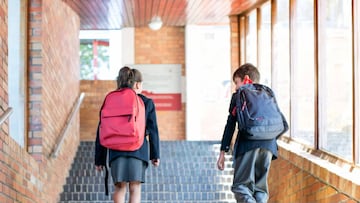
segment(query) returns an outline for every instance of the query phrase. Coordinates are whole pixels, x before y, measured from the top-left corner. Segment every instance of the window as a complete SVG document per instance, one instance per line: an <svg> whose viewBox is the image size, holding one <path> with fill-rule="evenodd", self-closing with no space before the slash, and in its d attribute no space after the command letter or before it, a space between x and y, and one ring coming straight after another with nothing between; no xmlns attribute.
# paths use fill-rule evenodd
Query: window
<svg viewBox="0 0 360 203"><path fill-rule="evenodd" d="M124 28L120 30L80 30L79 39L80 37L80 76L82 80L116 80L119 70L123 65L134 64L135 57L134 44L134 28Z"/></svg>
<svg viewBox="0 0 360 203"><path fill-rule="evenodd" d="M26 117L25 113L26 99L26 80L25 82L26 74L26 66L25 62L26 56L26 26L24 22L26 22L26 12L27 5L26 1L22 0L13 0L8 2L8 43L8 70L9 86L9 106L13 108L13 112L10 117L9 122L9 128L10 135L22 148L25 144L25 125Z"/></svg>
<svg viewBox="0 0 360 203"><path fill-rule="evenodd" d="M360 1L348 0L276 0L268 2L253 10L246 17L246 28L239 27L246 31L245 44L245 58L247 62L257 63L262 76L261 83L270 84L276 95L280 108L291 125L288 135L294 140L308 146L342 158L360 164L360 85ZM271 63L271 70L267 67ZM270 51L271 57L267 56Z"/></svg>
<svg viewBox="0 0 360 203"><path fill-rule="evenodd" d="M114 75L110 73L109 58L109 44L108 40L88 39L81 39L80 42L80 65L81 63L80 73L81 79L86 80L109 79L110 76L112 80L115 79Z"/></svg>
<svg viewBox="0 0 360 203"><path fill-rule="evenodd" d="M259 63L258 67L261 75L260 79L260 83L264 84L270 87L271 85L271 6L270 2L266 2L261 8L261 21L259 33L260 43L258 49L259 47Z"/></svg>
<svg viewBox="0 0 360 203"><path fill-rule="evenodd" d="M257 66L257 15L256 17L257 13L256 10L251 12L247 19L248 19L246 33L246 49L246 61L247 63L251 63L255 66Z"/></svg>
<svg viewBox="0 0 360 203"><path fill-rule="evenodd" d="M289 0L277 0L275 11L276 15L275 22L273 26L273 47L272 51L273 57L273 74L272 78L273 78L272 86L278 99L278 103L280 108L287 120L290 125L290 56L289 41L290 43L289 34ZM289 133L285 134L289 136Z"/></svg>
<svg viewBox="0 0 360 203"><path fill-rule="evenodd" d="M320 148L327 151L341 156L352 161L353 106L353 86L352 73L353 69L352 60L352 10L351 0L332 0L334 1L321 0L319 3L319 90L319 100L322 105L319 106Z"/></svg>
<svg viewBox="0 0 360 203"><path fill-rule="evenodd" d="M294 20L293 18L292 36L293 38L291 46L292 68L292 78L291 103L292 129L291 133L293 138L301 141L307 144L314 145L315 121L314 95L315 81L314 52L314 0L303 0L299 1L296 1L293 12Z"/></svg>

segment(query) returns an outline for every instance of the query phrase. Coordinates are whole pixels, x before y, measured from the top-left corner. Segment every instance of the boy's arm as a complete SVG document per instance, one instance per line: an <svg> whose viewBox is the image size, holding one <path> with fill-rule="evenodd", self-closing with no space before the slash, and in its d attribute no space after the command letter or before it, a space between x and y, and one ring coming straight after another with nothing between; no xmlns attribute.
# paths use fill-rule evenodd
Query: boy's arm
<svg viewBox="0 0 360 203"><path fill-rule="evenodd" d="M217 166L219 170L224 170L225 166L225 153L229 151L230 150L230 146L235 129L236 125L236 113L234 116L234 108L236 108L236 102L235 97L236 99L236 93L233 93L230 104L229 109L229 113L225 127L221 142L220 152L217 163Z"/></svg>
<svg viewBox="0 0 360 203"><path fill-rule="evenodd" d="M221 146L220 150L226 152L228 152L230 148L230 146L235 129L237 120L236 117L236 113L234 116L233 112L235 107L236 109L236 102L235 97L236 99L236 94L235 92L232 96L231 102L229 108L229 113L225 127L223 134L222 140L221 142Z"/></svg>
<svg viewBox="0 0 360 203"><path fill-rule="evenodd" d="M228 152L230 150L230 146L235 129L236 125L236 116L235 118L231 115L229 115L227 121L224 131L221 143L221 147L220 150L223 151Z"/></svg>
<svg viewBox="0 0 360 203"><path fill-rule="evenodd" d="M224 170L225 166L225 151L221 150L223 151L220 151L219 157L217 162L217 166L219 170Z"/></svg>

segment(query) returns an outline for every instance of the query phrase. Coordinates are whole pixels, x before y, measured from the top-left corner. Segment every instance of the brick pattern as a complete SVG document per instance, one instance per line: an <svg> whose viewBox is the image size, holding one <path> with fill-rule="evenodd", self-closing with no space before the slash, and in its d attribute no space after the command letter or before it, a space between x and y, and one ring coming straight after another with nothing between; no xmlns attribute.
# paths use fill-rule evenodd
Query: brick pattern
<svg viewBox="0 0 360 203"><path fill-rule="evenodd" d="M186 76L185 57L185 36L184 27L164 27L157 31L153 31L146 27L135 29L135 64L182 64L182 76ZM185 139L185 110L186 106L183 102L181 111L158 111L157 116L159 127L159 131L161 140L181 140Z"/></svg>
<svg viewBox="0 0 360 203"><path fill-rule="evenodd" d="M65 125L68 117L79 95L80 77L80 73L79 68L80 60L78 56L80 48L78 35L80 26L79 17L62 1L43 1L43 16L44 22L42 25L42 66L43 68L41 77L42 81L41 104L46 112L41 115L43 126L42 130L43 140L43 154L50 154L56 144L59 135L62 129ZM72 125L72 132L78 134L79 132L79 117L74 120L75 125ZM76 140L74 137L72 141Z"/></svg>
<svg viewBox="0 0 360 203"><path fill-rule="evenodd" d="M92 80L81 80L80 85L80 91L85 93L85 97L83 103L80 108L80 136L82 141L94 141L96 137L96 133L97 127L99 120L99 111L106 95L109 92L116 89L116 81Z"/></svg>
<svg viewBox="0 0 360 203"><path fill-rule="evenodd" d="M0 0L0 77L0 105L1 109L0 112L3 112L7 110L8 106L8 86L7 88L8 80L7 76L8 74L8 42L7 38L8 38L7 24L8 18L7 9L8 5L7 4L7 0ZM6 126L1 129L6 131L4 132L0 132L7 134L8 132L6 130L7 126ZM7 28L5 29L2 28Z"/></svg>
<svg viewBox="0 0 360 203"><path fill-rule="evenodd" d="M17 202L31 203L42 202L40 189L43 187L41 180L39 182L40 172L38 163L25 151L9 136L8 121L2 124L0 134L0 203ZM0 0L0 99L1 113L8 108L8 31L8 0Z"/></svg>
<svg viewBox="0 0 360 203"><path fill-rule="evenodd" d="M270 197L270 202L305 202L309 203L316 202L329 202L333 203L348 202L359 202L360 198L360 194L359 192L360 187L345 179L335 174L329 172L329 170L320 166L315 163L283 148L280 148L280 157L278 160L274 161L271 167L269 180L271 199Z"/></svg>
<svg viewBox="0 0 360 203"><path fill-rule="evenodd" d="M63 1L43 0L29 0L28 9L28 63L28 119L28 132L27 147L21 148L8 134L8 127L7 122L1 126L0 139L0 203L16 202L29 203L38 203L43 202L50 203L57 202L70 166L79 143L79 118L75 119L68 132L71 136L66 137L58 158L49 157L50 153L54 146L60 132L78 96L79 82L79 75L78 71L79 63L78 58L72 56L78 56L78 44L79 18ZM0 87L0 100L2 108L7 108L8 103L7 92L7 68L7 15L7 0L0 0ZM67 31L66 35L61 32L60 28Z"/></svg>
<svg viewBox="0 0 360 203"><path fill-rule="evenodd" d="M217 170L216 165L220 144L210 141L191 142L185 141L162 141L160 145L161 149L161 164L157 169L150 165L146 172L146 181L142 186L142 203L211 203L235 203L234 197L230 190L232 182L231 157L227 157L226 164L228 169L224 171ZM94 160L94 142L81 142L74 162L65 186L59 203L78 203L93 202L112 203L111 197L113 190L112 180L110 175L109 183L110 195L105 197L104 190L104 174L97 173L93 164ZM125 198L128 199L128 193Z"/></svg>
<svg viewBox="0 0 360 203"><path fill-rule="evenodd" d="M135 64L182 64L182 75L185 75L185 55L184 40L185 36L183 27L164 27L157 31L153 31L148 28L135 28ZM113 81L81 81L81 92L85 92L87 95L81 108L81 140L94 140L99 115L98 113L106 93L116 88L116 83ZM160 140L181 140L185 139L185 110L186 106L183 102L181 111L157 111L157 119L159 128Z"/></svg>
<svg viewBox="0 0 360 203"><path fill-rule="evenodd" d="M46 200L42 198L43 196L42 191L44 186L44 182L41 178L45 175L40 168L38 163L25 151L12 139L7 135L1 134L0 141L0 186L0 202L5 203L16 202L31 203L46 202Z"/></svg>
<svg viewBox="0 0 360 203"><path fill-rule="evenodd" d="M42 5L40 1L34 0L29 0L29 13L28 36L29 50L28 52L29 56L28 65L29 69L28 74L29 75L28 80L29 97L28 99L29 107L29 111L28 115L29 117L28 140L29 145L28 148L29 153L31 153L36 160L41 161L43 160L42 153L42 138L41 134L42 128L41 114L42 106L41 100L42 88L42 73L43 69L42 62L42 47L41 40L42 32L41 34L42 18Z"/></svg>
<svg viewBox="0 0 360 203"><path fill-rule="evenodd" d="M79 50L79 38L80 20L73 10L63 1L42 0L42 10L41 45L42 67L41 78L42 82L41 101L41 117L42 129L41 133L42 141L42 156L47 167L46 173L48 174L44 179L44 183L54 183L43 188L43 195L47 202L53 202L58 201L59 195L76 152L77 147L79 143L79 113L75 118L69 127L58 157L56 158L48 158L57 144L62 131L65 126L79 95L79 85L80 76L79 69L80 60L78 56Z"/></svg>
<svg viewBox="0 0 360 203"><path fill-rule="evenodd" d="M85 97L80 109L80 126L81 140L94 141L96 136L96 130L99 120L99 112L100 108L107 93L115 89L116 89L116 81L94 80L93 81L87 80L82 80L80 86L80 91L85 93ZM162 140L183 140L185 136L179 132L180 125L177 121L182 119L175 118L184 116L184 111L157 111L157 118L159 130L160 138ZM169 121L173 121L170 126ZM185 106L183 103L183 107Z"/></svg>

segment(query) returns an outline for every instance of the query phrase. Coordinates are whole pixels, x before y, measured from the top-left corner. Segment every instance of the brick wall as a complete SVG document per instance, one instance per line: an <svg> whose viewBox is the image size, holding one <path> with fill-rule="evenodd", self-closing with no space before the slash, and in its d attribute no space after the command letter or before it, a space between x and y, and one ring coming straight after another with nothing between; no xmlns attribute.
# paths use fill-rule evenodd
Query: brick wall
<svg viewBox="0 0 360 203"><path fill-rule="evenodd" d="M29 95L28 99L29 107L29 111L28 144L29 142L28 150L31 155L38 161L42 161L42 137L41 133L42 129L41 114L42 105L41 104L42 80L42 70L43 72L42 61L41 30L42 20L42 5L39 1L33 0L29 0L29 18L28 31L29 29L28 38L29 47L28 54L29 52L28 77L28 89Z"/></svg>
<svg viewBox="0 0 360 203"><path fill-rule="evenodd" d="M164 27L157 31L153 31L146 27L135 29L135 64L182 64L182 75L186 76L185 57L185 36L184 27ZM157 115L160 137L161 140L181 140L185 139L185 110L186 106L183 102L181 111L157 111Z"/></svg>
<svg viewBox="0 0 360 203"><path fill-rule="evenodd" d="M95 141L97 127L99 120L99 111L103 102L103 100L108 92L115 90L117 86L115 81L93 80L81 80L80 91L85 93L85 97L80 109L80 131L81 135L80 136L82 141Z"/></svg>
<svg viewBox="0 0 360 203"><path fill-rule="evenodd" d="M354 203L360 201L360 185L357 185L350 180L348 180L334 173L330 172L330 168L324 167L285 148L279 148L280 159L273 161L270 171L269 180L270 195L271 195L269 202L306 202L310 203L317 202L323 202L336 203L341 202ZM322 161L326 162L327 160Z"/></svg>
<svg viewBox="0 0 360 203"><path fill-rule="evenodd" d="M79 117L75 118L57 158L50 157L60 133L65 124L67 117L71 111L79 93L79 61L77 57L79 51L78 42L79 18L62 0L29 0L28 17L28 41L29 45L28 56L28 93L28 136L25 149L21 147L9 136L7 123L3 124L0 134L0 202L19 202L38 203L42 202L53 203L57 202L79 142ZM7 0L0 0L0 76L1 80L0 89L0 97L1 107L5 109L8 105L7 88L7 53Z"/></svg>
<svg viewBox="0 0 360 203"><path fill-rule="evenodd" d="M8 107L7 85L8 84L7 71L8 59L7 55L8 51L8 47L7 34L8 36L7 27L7 14L7 0L0 0L0 72L0 104L1 109L0 112L5 112ZM7 126L8 125L5 125L2 130L6 130ZM7 134L7 130L6 132L1 132L2 135L4 133Z"/></svg>
<svg viewBox="0 0 360 203"><path fill-rule="evenodd" d="M58 195L62 190L62 186L65 182L66 177L76 152L80 139L79 134L79 114L76 115L69 128L58 158L56 159L47 157L58 143L59 137L68 120L72 110L76 103L79 95L80 77L80 60L78 56L80 48L79 38L80 22L79 18L72 9L66 5L63 1L57 0L42 0L42 9L43 13L41 45L42 49L42 87L41 98L42 146L42 155L47 159L44 163L48 168L48 176L46 176L45 182L54 183L52 187L46 186L43 191L45 198L49 201L58 200Z"/></svg>
<svg viewBox="0 0 360 203"><path fill-rule="evenodd" d="M185 76L185 49L184 45L185 35L183 27L164 27L157 31L153 31L146 27L144 28L135 28L135 64L182 64L182 75ZM116 88L116 81L81 81L81 92L85 92L86 96L81 107L81 140L95 140L95 134L99 116L99 110L106 94L108 92ZM157 116L160 138L162 140L181 140L185 139L185 105L183 102L181 111L157 111Z"/></svg>

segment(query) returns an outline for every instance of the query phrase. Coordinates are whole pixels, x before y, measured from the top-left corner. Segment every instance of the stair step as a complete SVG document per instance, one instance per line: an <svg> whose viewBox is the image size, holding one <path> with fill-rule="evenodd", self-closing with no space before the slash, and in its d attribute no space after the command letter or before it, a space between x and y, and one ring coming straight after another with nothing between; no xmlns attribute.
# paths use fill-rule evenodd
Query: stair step
<svg viewBox="0 0 360 203"><path fill-rule="evenodd" d="M217 170L216 163L219 152L220 146L219 142L209 141L162 141L160 145L161 151L161 165L155 169L151 164L146 172L146 183L142 184L142 203L164 202L169 203L235 203L233 195L230 190L231 188L233 171L231 167L232 163L232 156L226 155L226 169L222 171ZM104 172L96 172L94 165L94 153L95 146L94 142L81 142L68 177L67 177L63 192L60 196L60 203L83 203L87 202L108 203L112 203L111 196L105 196L104 179ZM109 192L112 193L113 189L111 177L109 177Z"/></svg>

